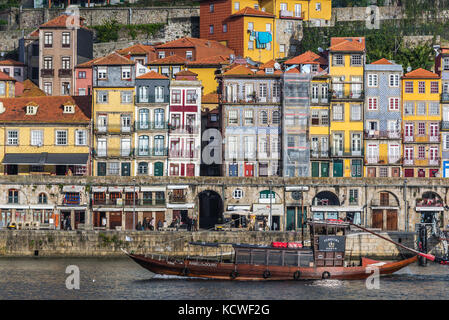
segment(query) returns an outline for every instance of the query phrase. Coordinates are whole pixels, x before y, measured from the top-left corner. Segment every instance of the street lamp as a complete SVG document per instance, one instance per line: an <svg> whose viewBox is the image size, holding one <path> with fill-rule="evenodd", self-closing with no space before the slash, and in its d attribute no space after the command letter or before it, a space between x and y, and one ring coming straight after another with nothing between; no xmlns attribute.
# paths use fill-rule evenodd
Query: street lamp
<svg viewBox="0 0 449 320"><path fill-rule="evenodd" d="M135 194L135 189L136 181L135 179L131 180L133 181L133 229L131 230L136 230L135 215L135 199L136 195Z"/></svg>

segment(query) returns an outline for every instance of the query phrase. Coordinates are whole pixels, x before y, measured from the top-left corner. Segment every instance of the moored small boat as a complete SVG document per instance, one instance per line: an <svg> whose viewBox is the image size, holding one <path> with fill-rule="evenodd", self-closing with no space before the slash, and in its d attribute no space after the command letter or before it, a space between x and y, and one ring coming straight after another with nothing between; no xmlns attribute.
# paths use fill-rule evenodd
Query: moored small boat
<svg viewBox="0 0 449 320"><path fill-rule="evenodd" d="M270 246L242 244L231 244L234 252L231 261L225 261L221 259L203 259L191 257L181 259L157 254L146 254L146 255L127 253L129 257L144 268L156 274L184 276L223 280L257 281L276 280L294 280L337 279L345 280L354 279L365 279L373 274L376 267L379 275L391 274L411 264L417 260L416 255L404 260L391 262L383 262L370 259L362 258L358 266L350 265L345 259L345 247L346 233L349 229L349 224L341 221L312 221L308 223L310 227L311 247L305 247L296 243L274 243ZM219 247L220 243L191 243L198 245L214 246Z"/></svg>

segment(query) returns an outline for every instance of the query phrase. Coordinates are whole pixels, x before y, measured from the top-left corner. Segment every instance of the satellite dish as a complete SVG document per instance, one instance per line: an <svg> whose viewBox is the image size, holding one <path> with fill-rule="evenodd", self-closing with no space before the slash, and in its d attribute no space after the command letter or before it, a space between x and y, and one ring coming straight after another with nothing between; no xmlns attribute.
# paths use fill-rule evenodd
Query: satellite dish
<svg viewBox="0 0 449 320"><path fill-rule="evenodd" d="M276 62L274 65L274 67L277 71L278 70L281 68L280 64Z"/></svg>
<svg viewBox="0 0 449 320"><path fill-rule="evenodd" d="M320 47L319 46L317 50L321 53L324 52L324 49Z"/></svg>
<svg viewBox="0 0 449 320"><path fill-rule="evenodd" d="M408 66L407 68L407 72L410 72L412 70L411 66Z"/></svg>

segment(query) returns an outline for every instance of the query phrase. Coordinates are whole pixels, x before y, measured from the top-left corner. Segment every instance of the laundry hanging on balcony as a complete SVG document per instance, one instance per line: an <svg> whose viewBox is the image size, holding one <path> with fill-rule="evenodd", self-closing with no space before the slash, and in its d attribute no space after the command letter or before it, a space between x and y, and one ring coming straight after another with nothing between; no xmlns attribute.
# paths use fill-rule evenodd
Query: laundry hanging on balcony
<svg viewBox="0 0 449 320"><path fill-rule="evenodd" d="M272 40L272 36L270 32L256 32L256 48L264 49L267 45L268 42L269 44Z"/></svg>

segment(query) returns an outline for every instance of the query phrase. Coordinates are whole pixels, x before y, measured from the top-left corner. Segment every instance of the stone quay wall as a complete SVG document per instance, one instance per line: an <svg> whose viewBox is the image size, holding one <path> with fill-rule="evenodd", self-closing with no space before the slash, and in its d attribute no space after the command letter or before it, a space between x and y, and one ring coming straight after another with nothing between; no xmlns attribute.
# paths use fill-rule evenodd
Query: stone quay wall
<svg viewBox="0 0 449 320"><path fill-rule="evenodd" d="M189 242L197 242L242 243L268 245L275 241L291 242L296 241L301 241L301 232L225 231L189 232L181 231L177 232L161 231L131 231L127 232L105 231L83 231L25 230L2 230L0 234L0 257L28 257L37 255L41 257L116 257L125 256L120 248L137 253L159 253L165 255L179 256L196 255L208 255L212 256L221 253L214 248L207 248L200 246L189 245ZM391 243L367 233L356 233L348 235L346 242L346 258L356 262L362 256L378 259L401 259L412 254ZM416 234L403 232L382 232L380 234L411 248L416 248ZM232 253L230 246L224 246L222 253ZM439 248L432 247L431 253L440 254ZM310 245L309 235L305 234L305 244Z"/></svg>

